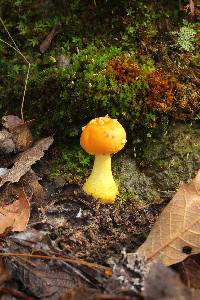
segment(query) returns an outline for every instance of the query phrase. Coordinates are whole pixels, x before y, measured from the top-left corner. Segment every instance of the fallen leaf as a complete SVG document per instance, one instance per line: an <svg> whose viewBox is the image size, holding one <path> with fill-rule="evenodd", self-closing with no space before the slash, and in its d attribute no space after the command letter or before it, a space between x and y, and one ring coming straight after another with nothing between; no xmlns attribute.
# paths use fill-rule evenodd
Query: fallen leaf
<svg viewBox="0 0 200 300"><path fill-rule="evenodd" d="M11 136L13 142L14 142L16 152L17 151L24 151L31 147L32 146L33 140L31 132L28 126L34 122L34 120L30 120L25 122L18 117L14 115L8 115L3 117L2 118L2 123L5 129L6 128L8 130Z"/></svg>
<svg viewBox="0 0 200 300"><path fill-rule="evenodd" d="M12 135L16 150L19 151L24 151L31 147L33 142L33 140L31 132L27 125L21 125L19 126L18 126L13 130Z"/></svg>
<svg viewBox="0 0 200 300"><path fill-rule="evenodd" d="M153 263L151 267L150 268L149 273L144 283L144 300L184 300L197 300L200 298L192 295L192 291L183 284L180 279L178 273L177 275L174 271L160 263Z"/></svg>
<svg viewBox="0 0 200 300"><path fill-rule="evenodd" d="M4 129L0 131L0 150L5 153L10 153L14 151L15 149L15 145L12 138L12 134L6 130Z"/></svg>
<svg viewBox="0 0 200 300"><path fill-rule="evenodd" d="M185 261L178 265L178 271L182 280L188 287L196 289L200 289L200 264L192 257L187 258Z"/></svg>
<svg viewBox="0 0 200 300"><path fill-rule="evenodd" d="M15 257L6 262L7 266L12 272L12 277L17 279L21 281L26 288L35 296L40 299L57 300L59 295L67 289L84 286L89 287L92 285L81 277L79 275L74 268L69 265L65 263L61 263L56 261L52 261L48 262L40 260L30 260Z"/></svg>
<svg viewBox="0 0 200 300"><path fill-rule="evenodd" d="M39 178L33 170L32 169L26 173L23 177L23 185L26 191L26 188L31 188L31 191L33 195L33 199L31 200L35 200L39 208L41 206L44 201L46 197L46 193L44 188L43 187L39 182Z"/></svg>
<svg viewBox="0 0 200 300"><path fill-rule="evenodd" d="M200 170L199 170L196 177L190 182L181 186L173 198L163 211L154 225L150 233L145 242L141 245L137 251L138 255L145 256L148 260L159 259L164 265L171 265L183 260L192 254L196 254L200 252Z"/></svg>
<svg viewBox="0 0 200 300"><path fill-rule="evenodd" d="M52 137L48 137L41 140L31 148L25 151L19 156L15 162L13 167L7 171L6 175L5 175L1 177L0 187L4 185L6 182L10 182L15 183L13 182L18 182L22 176L26 174L31 168L32 165L44 155L44 151L48 149L53 142L53 138Z"/></svg>
<svg viewBox="0 0 200 300"><path fill-rule="evenodd" d="M60 32L61 28L61 24L59 23L55 25L51 31L44 40L41 44L39 48L40 48L40 52L43 53L45 53L51 44L52 41L59 32Z"/></svg>
<svg viewBox="0 0 200 300"><path fill-rule="evenodd" d="M29 290L37 299L57 300L61 294L68 290L76 287L83 288L102 288L102 283L105 279L104 272L96 268L97 264L93 267L90 263L81 264L81 260L69 258L69 262L65 261L68 257L64 256L64 252L57 250L49 238L48 233L30 229L25 232L20 233L16 233L3 239L3 247L0 248L3 252L6 266L11 273L11 278L14 278L21 282L25 288Z"/></svg>
<svg viewBox="0 0 200 300"><path fill-rule="evenodd" d="M195 14L195 5L194 0L190 0L187 2L189 2L188 4L183 6L183 7L181 6L182 9L181 10L186 12L192 17L190 18L194 18Z"/></svg>
<svg viewBox="0 0 200 300"><path fill-rule="evenodd" d="M14 115L5 115L7 116L3 116L2 119L2 125L11 132L15 128L18 126L23 124L24 122L18 117Z"/></svg>
<svg viewBox="0 0 200 300"><path fill-rule="evenodd" d="M10 279L10 275L4 263L2 258L0 258L0 286Z"/></svg>
<svg viewBox="0 0 200 300"><path fill-rule="evenodd" d="M30 204L22 188L19 191L18 199L13 202L12 204L1 207L0 208L0 234L2 234L8 229L9 229L13 231L24 231L26 228L29 220L30 214Z"/></svg>

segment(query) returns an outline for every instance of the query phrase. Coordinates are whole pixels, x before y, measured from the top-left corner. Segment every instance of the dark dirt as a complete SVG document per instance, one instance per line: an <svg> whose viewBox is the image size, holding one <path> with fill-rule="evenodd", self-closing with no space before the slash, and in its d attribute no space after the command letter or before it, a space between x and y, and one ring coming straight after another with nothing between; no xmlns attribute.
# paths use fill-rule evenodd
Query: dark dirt
<svg viewBox="0 0 200 300"><path fill-rule="evenodd" d="M135 203L128 201L124 204L106 205L100 203L84 193L79 185L70 184L66 184L62 187L57 188L54 182L46 182L44 185L49 196L45 204L44 203L39 211L37 208L38 206L36 202L32 203L32 208L31 219L29 223L32 228L48 232L50 237L58 249L64 250L66 254L101 264L105 264L107 259L112 256L119 254L125 248L127 252L136 250L138 246L142 244L155 221L161 210L166 205L167 199L160 204L153 204L148 207L138 209Z"/></svg>

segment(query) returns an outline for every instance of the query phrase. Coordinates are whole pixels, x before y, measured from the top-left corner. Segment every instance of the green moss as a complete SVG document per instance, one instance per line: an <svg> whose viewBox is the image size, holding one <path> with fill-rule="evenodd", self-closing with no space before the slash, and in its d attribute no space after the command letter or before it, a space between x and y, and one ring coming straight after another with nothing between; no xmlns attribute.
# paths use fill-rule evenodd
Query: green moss
<svg viewBox="0 0 200 300"><path fill-rule="evenodd" d="M61 149L57 149L57 153L55 158L53 160L50 170L49 178L52 179L57 177L58 176L62 176L64 177L66 181L70 182L71 181L76 182L80 184L81 183L85 180L85 177L92 165L92 156L89 155L80 148L80 146L72 145L69 147L65 147Z"/></svg>
<svg viewBox="0 0 200 300"><path fill-rule="evenodd" d="M123 202L127 200L131 200L136 202L142 206L148 205L151 203L159 202L160 197L157 191L151 178L140 171L137 165L135 160L128 155L122 155L114 160L113 167L114 173L119 185L120 192L119 201Z"/></svg>
<svg viewBox="0 0 200 300"><path fill-rule="evenodd" d="M176 190L179 186L181 182L186 181L190 179L195 176L195 171L199 169L199 153L200 148L199 135L199 131L198 127L193 126L185 124L177 124L171 127L168 133L150 143L145 147L143 159L144 159L146 167L146 174L152 178L157 189L163 191L172 191Z"/></svg>
<svg viewBox="0 0 200 300"><path fill-rule="evenodd" d="M163 133L170 124L170 117L179 118L179 110L186 110L182 103L181 109L175 106L172 117L172 112L166 113L156 111L153 107L147 106L146 101L148 86L145 76L161 66L168 66L166 73L173 73L186 83L184 91L190 90L189 95L194 94L195 101L189 109L189 119L193 118L198 109L198 85L196 73L192 76L192 72L176 70L174 65L175 58L170 56L171 47L170 32L180 27L182 19L178 13L177 1L171 3L151 1L116 1L112 0L94 1L74 1L50 0L46 1L18 0L0 0L2 16L8 29L19 47L31 63L31 71L27 88L24 110L25 119L36 118L35 135L55 133L56 143L61 143L68 138L77 138L81 131L81 127L94 117L107 114L118 119L127 128L129 144L132 144L133 152L139 159L142 155L144 146ZM0 66L1 70L0 77L0 114L9 113L20 114L20 110L27 67L23 59L15 52L0 42ZM107 63L115 58L125 65L128 58L140 68L140 74L134 80L119 82L114 74L107 72ZM39 46L54 26L61 22L61 31L53 40L50 46L44 54L40 53ZM197 51L195 47L190 63L197 64ZM8 42L7 34L1 30L0 37ZM169 20L171 28L164 30L159 30L161 26L168 27ZM180 68L183 64L177 61L176 65ZM188 95L183 95L182 99L188 99ZM165 32L164 36L160 36L160 32ZM177 49L172 49L176 55ZM164 60L165 56L169 66ZM123 70L126 76L127 70ZM188 66L184 67L188 70Z"/></svg>

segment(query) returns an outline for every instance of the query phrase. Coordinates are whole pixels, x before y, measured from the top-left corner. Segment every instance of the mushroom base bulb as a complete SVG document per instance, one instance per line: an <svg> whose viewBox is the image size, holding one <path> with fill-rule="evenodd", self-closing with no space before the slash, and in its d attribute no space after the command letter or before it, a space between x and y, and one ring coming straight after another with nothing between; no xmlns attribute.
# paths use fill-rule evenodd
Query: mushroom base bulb
<svg viewBox="0 0 200 300"><path fill-rule="evenodd" d="M113 178L112 172L111 169L111 159L110 155L96 155L95 158L93 169L91 174L85 183L83 187L83 190L88 194L93 196L93 197L101 199L103 203L110 203L114 202L118 193L118 188Z"/></svg>

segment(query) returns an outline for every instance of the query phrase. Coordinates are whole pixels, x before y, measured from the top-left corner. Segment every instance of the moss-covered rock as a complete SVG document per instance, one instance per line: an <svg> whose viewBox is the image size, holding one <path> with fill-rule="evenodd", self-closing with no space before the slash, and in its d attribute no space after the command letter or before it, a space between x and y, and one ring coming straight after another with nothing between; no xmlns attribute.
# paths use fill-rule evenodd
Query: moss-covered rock
<svg viewBox="0 0 200 300"><path fill-rule="evenodd" d="M144 150L143 160L137 165L135 159L128 155L122 155L115 160L114 169L115 175L120 185L121 189L120 201L124 201L130 199L139 203L143 206L147 205L150 203L158 203L162 198L163 193L168 192L172 195L181 184L190 180L194 177L196 172L200 167L200 139L199 124L194 124L196 125L175 123L165 135L158 139L154 139Z"/></svg>
<svg viewBox="0 0 200 300"><path fill-rule="evenodd" d="M147 146L144 150L144 157L146 168L146 172L152 179L154 183L158 190L163 191L173 191L177 189L181 182L189 180L194 177L195 173L200 167L200 140L199 125L197 124L194 125L188 124L175 123L165 135L158 139L154 139L152 143Z"/></svg>
<svg viewBox="0 0 200 300"><path fill-rule="evenodd" d="M120 192L119 201L123 202L129 199L136 202L141 206L145 206L151 203L155 203L160 201L160 196L153 182L152 178L148 176L143 172L139 169L134 159L127 155L123 155L119 157L115 164L114 171L116 177L119 183L120 188Z"/></svg>

